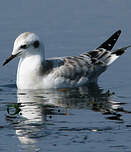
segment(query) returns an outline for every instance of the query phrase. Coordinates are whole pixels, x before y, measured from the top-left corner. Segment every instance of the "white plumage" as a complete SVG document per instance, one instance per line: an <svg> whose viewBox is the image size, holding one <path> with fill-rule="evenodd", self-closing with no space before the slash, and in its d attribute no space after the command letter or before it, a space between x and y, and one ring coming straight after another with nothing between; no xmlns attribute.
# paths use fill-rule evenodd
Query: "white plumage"
<svg viewBox="0 0 131 152"><path fill-rule="evenodd" d="M4 63L3 65L7 64L7 63L15 57L20 57L20 59L17 72L17 85L18 89L39 89L62 88L68 88L77 87L88 84L89 83L96 83L99 75L106 70L108 66L122 54L123 54L128 47L122 48L112 52L111 51L112 48L116 42L121 32L120 30L115 33L106 41L102 44L95 50L81 54L78 56L59 57L57 58L45 59L44 52L44 46L40 39L36 34L28 32L23 33L19 36L17 38L14 43L14 46L12 54Z"/></svg>

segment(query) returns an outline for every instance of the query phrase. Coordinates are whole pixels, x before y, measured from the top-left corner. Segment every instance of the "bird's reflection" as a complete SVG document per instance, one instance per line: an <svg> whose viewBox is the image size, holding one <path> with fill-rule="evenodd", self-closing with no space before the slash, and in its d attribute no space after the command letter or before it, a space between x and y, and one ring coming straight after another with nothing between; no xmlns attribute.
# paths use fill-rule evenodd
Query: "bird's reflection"
<svg viewBox="0 0 131 152"><path fill-rule="evenodd" d="M24 119L28 121L25 123L45 123L47 119L48 116L55 115L66 115L67 109L89 109L95 111L100 112L103 114L111 114L115 115L119 111L124 111L120 105L122 104L122 103L114 101L112 96L114 95L114 92L111 92L108 90L104 92L104 90L96 85L92 85L92 86L78 88L76 89L69 89L49 90L33 90L35 91L29 90L19 90L17 93L17 104L9 105L7 109L9 115L11 116L21 115L22 118L26 118Z"/></svg>
<svg viewBox="0 0 131 152"><path fill-rule="evenodd" d="M80 89L70 89L48 90L37 90L33 91L27 90L19 90L17 94L17 104L13 104L9 105L8 106L7 110L8 114L7 116L9 120L13 120L13 124L16 130L16 133L21 143L25 144L29 144L31 145L35 143L36 142L36 138L47 136L51 133L51 131L47 126L51 125L52 121L54 115L71 115L70 111L72 111L72 109L86 109L96 111L106 115L106 118L111 119L118 120L122 120L119 111L123 111L124 113L124 109L121 107L121 103L113 101L113 97L112 97L114 93L110 92L109 90L104 92L104 90L100 88L96 85L91 85L91 86L79 88ZM40 130L44 130L43 132ZM33 148L35 147L30 147Z"/></svg>

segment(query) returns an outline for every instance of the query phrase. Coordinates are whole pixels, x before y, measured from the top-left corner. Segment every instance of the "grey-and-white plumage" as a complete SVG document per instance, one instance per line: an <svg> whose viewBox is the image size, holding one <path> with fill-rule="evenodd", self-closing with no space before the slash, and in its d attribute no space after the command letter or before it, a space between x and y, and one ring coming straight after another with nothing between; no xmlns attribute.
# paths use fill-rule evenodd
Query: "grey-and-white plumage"
<svg viewBox="0 0 131 152"><path fill-rule="evenodd" d="M44 49L43 45L38 36L33 33L26 32L21 34L16 40L14 44L14 48L11 56L5 61L3 65L7 64L10 60L17 56L21 57L20 58L20 61L18 66L17 75L17 87L20 89L38 89L61 88L67 88L78 87L84 85L88 83L96 83L98 78L100 74L104 72L110 64L114 61L121 55L122 55L129 46L113 51L111 51L111 50L116 42L121 32L120 30L115 33L106 41L102 44L96 49L92 51L83 53L78 56L59 57L55 58L45 59L44 53Z"/></svg>

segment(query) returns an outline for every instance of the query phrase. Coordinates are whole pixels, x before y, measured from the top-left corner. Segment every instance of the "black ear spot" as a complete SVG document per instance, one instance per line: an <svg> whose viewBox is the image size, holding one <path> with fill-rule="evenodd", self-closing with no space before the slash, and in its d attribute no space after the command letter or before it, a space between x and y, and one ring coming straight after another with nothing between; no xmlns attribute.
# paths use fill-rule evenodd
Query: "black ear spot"
<svg viewBox="0 0 131 152"><path fill-rule="evenodd" d="M40 44L39 41L35 41L33 44L34 48L38 48Z"/></svg>

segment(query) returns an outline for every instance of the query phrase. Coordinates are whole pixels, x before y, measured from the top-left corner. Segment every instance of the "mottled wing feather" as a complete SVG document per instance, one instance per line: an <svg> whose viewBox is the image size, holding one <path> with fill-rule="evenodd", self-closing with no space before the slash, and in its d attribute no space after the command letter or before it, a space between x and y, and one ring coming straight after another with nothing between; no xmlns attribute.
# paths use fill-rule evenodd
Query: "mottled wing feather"
<svg viewBox="0 0 131 152"><path fill-rule="evenodd" d="M56 58L47 60L47 67L51 67L47 70L49 73L53 73L53 76L56 77L62 77L66 80L69 80L71 84L71 82L73 82L77 83L82 79L83 81L83 78L88 78L88 81L91 82L96 82L98 77L101 73L105 71L109 64L110 64L115 60L123 53L124 53L123 48L114 52L111 52L111 50L116 42L121 32L120 30L116 32L111 36L111 37L102 44L95 50L81 54L79 55L81 56L73 56ZM125 48L124 49L125 51ZM48 66L49 65L51 66Z"/></svg>
<svg viewBox="0 0 131 152"><path fill-rule="evenodd" d="M111 59L112 61L112 54L111 50L115 44L119 37L121 33L121 30L116 31L110 38L109 38L103 43L95 50L84 53L84 55L90 56L91 59L93 63L97 63L99 62L100 64L100 61L105 63L105 65L108 65L108 61L109 63Z"/></svg>
<svg viewBox="0 0 131 152"><path fill-rule="evenodd" d="M91 64L91 60L89 58L82 56L70 56L68 57L58 58L47 60L48 64L52 64L52 68L51 72L54 72L56 76L63 77L66 79L77 81L78 81L82 78L80 77L88 77L88 74L92 65Z"/></svg>

